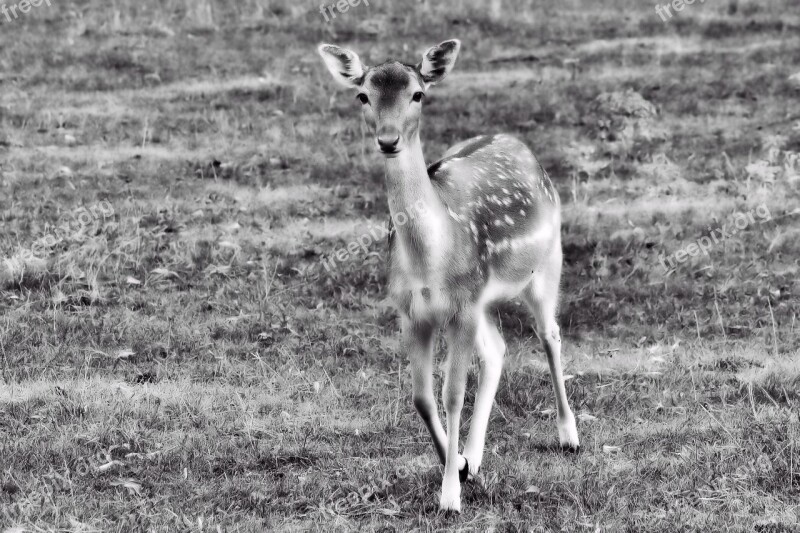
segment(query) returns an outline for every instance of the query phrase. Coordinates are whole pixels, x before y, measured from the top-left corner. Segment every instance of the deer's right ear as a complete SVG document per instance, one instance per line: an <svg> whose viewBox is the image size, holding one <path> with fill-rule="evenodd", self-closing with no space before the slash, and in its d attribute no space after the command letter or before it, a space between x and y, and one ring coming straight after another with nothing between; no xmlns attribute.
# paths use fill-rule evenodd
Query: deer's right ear
<svg viewBox="0 0 800 533"><path fill-rule="evenodd" d="M363 81L366 68L364 66L356 53L339 47L334 45L323 44L318 47L318 51L335 80L345 87L354 88L360 86Z"/></svg>

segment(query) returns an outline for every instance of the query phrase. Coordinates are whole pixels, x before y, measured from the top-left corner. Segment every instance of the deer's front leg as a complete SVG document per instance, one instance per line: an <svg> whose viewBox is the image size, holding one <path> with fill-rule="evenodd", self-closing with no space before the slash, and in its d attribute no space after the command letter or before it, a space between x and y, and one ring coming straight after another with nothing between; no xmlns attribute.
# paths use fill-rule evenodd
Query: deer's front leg
<svg viewBox="0 0 800 533"><path fill-rule="evenodd" d="M428 323L415 323L409 317L403 316L402 325L403 344L409 356L412 376L412 394L414 406L430 432L438 455L442 463L445 463L447 438L439 417L438 410L433 390L433 348L435 327Z"/></svg>
<svg viewBox="0 0 800 533"><path fill-rule="evenodd" d="M470 476L476 475L481 465L484 452L486 433L496 392L501 378L504 356L506 349L505 343L497 328L484 313L478 322L476 345L481 364L478 391L476 395L473 411L470 430L463 453L468 462Z"/></svg>
<svg viewBox="0 0 800 533"><path fill-rule="evenodd" d="M461 412L463 407L468 366L474 349L476 330L475 322L471 318L456 317L448 327L448 354L446 364L446 375L444 384L443 393L447 422L447 451L440 504L440 509L460 512L461 508L460 497L461 489L459 471L462 467L463 459L458 454L460 424Z"/></svg>

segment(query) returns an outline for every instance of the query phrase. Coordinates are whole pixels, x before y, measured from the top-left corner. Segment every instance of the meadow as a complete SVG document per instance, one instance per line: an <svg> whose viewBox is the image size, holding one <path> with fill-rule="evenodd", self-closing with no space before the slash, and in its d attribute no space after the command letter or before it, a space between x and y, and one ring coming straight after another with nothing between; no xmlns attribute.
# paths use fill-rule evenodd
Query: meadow
<svg viewBox="0 0 800 533"><path fill-rule="evenodd" d="M10 21L0 17L0 531L358 531L799 532L800 516L800 17L796 0L695 2L664 22L651 3L629 0L543 2L526 0L371 0L325 21L317 2L277 0L109 0L51 0ZM496 313L509 349L489 428L487 456L478 479L465 485L460 516L437 512L441 472L428 433L412 407L408 362L398 343L398 319L386 300L385 241L371 241L369 252L326 269L322 261L389 219L381 162L353 94L337 87L315 51L321 41L348 46L371 65L392 57L415 63L426 48L451 37L464 43L453 75L427 93L421 135L429 164L455 142L483 133L510 132L525 140L547 169L562 197L565 258L560 315L568 393L583 444L579 454L565 454L557 447L553 394L542 349L522 304L503 304ZM477 377L471 369L465 412L465 436Z"/></svg>

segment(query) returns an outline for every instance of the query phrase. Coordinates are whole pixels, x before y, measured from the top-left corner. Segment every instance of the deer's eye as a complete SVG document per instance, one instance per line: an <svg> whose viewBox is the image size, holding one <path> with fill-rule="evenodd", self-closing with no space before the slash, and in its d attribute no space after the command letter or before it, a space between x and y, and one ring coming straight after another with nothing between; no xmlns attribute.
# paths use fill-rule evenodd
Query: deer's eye
<svg viewBox="0 0 800 533"><path fill-rule="evenodd" d="M357 96L358 100L363 104L365 105L369 103L369 100L366 94L360 93Z"/></svg>
<svg viewBox="0 0 800 533"><path fill-rule="evenodd" d="M420 91L416 92L415 92L413 96L413 101L416 102L421 102L424 96L424 93Z"/></svg>

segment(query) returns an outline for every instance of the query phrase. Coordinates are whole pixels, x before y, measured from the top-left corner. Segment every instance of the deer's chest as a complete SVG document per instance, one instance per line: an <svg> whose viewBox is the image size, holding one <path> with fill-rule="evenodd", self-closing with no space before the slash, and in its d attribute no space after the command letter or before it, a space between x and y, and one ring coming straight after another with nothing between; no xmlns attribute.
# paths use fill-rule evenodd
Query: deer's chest
<svg viewBox="0 0 800 533"><path fill-rule="evenodd" d="M425 246L424 250L418 250L398 240L392 248L392 261L390 267L390 295L396 306L401 312L414 319L438 322L452 312L453 302L452 302L448 268L451 262L447 253L449 247L444 243L433 246Z"/></svg>

